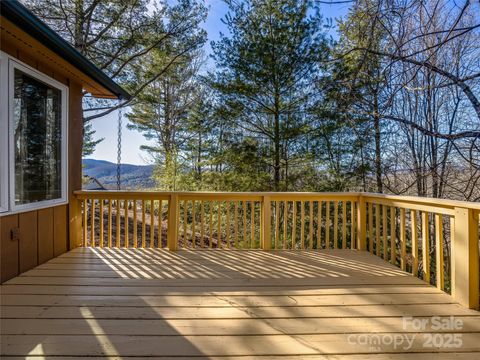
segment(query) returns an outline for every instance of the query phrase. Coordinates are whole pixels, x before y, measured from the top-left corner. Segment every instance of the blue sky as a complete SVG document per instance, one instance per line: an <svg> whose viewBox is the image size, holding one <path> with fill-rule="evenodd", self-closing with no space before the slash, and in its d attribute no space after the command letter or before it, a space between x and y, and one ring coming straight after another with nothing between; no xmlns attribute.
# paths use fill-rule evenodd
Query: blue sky
<svg viewBox="0 0 480 360"><path fill-rule="evenodd" d="M105 140L99 144L91 158L116 162L117 122L118 114L115 112L104 117L93 120L93 127L96 131L95 138L104 138ZM126 129L127 118L123 117L123 132L122 141L123 145L122 154L122 163L144 165L152 162L152 160L146 152L140 150L140 146L148 141L140 133ZM226 27L221 21L227 12L227 8L223 0L206 0L207 5L211 8L204 26L208 34L208 41L204 48L207 54L211 53L210 42L219 39L220 32L226 33ZM321 9L325 18L330 18L334 19L345 15L348 10L348 4L335 4L331 5L325 4L321 4ZM214 66L210 61L208 66ZM336 34L332 33L333 37Z"/></svg>

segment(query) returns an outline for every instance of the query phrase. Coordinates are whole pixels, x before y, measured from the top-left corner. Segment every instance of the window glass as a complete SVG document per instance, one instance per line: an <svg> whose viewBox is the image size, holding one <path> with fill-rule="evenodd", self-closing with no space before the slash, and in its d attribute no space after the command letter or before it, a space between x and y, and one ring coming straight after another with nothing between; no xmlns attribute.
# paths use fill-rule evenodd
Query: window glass
<svg viewBox="0 0 480 360"><path fill-rule="evenodd" d="M14 73L13 128L14 165L15 175L15 205L27 204L47 200L61 199L62 195L61 166L61 153L62 143L61 139L62 117L61 107L62 91L35 79L15 68Z"/></svg>
<svg viewBox="0 0 480 360"><path fill-rule="evenodd" d="M8 60L0 50L0 212L8 211L8 86L7 88L8 80Z"/></svg>

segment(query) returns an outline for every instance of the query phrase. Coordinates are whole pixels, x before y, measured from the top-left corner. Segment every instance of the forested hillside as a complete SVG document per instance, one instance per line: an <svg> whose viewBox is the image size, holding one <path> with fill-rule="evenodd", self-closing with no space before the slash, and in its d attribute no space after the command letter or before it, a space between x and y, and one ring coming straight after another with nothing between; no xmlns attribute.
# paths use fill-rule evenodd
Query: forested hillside
<svg viewBox="0 0 480 360"><path fill-rule="evenodd" d="M138 190L151 189L155 187L155 182L152 176L154 166L148 165L142 166L127 164L121 164L122 182L122 189ZM117 188L116 178L117 164L106 161L90 159L83 159L83 175L94 178L104 187L111 190L116 190Z"/></svg>
<svg viewBox="0 0 480 360"><path fill-rule="evenodd" d="M90 122L121 107L129 122L129 127L142 133L150 144L143 147L155 161L153 176L156 189L168 190L285 191L338 191L357 190L480 201L480 5L478 1L416 0L360 0L350 2L348 14L342 18L326 19L322 14L322 2L306 0L225 0L230 11L223 20L229 31L212 44L213 54L205 54L206 34L202 27L209 8L200 0L154 1L140 0L105 1L87 0L27 0L26 4L77 48L133 94L132 100L119 102L85 100L85 155L91 154L96 144ZM339 36L330 37L326 32L333 27ZM214 70L207 71L208 56ZM123 139L124 148L128 148L128 139Z"/></svg>

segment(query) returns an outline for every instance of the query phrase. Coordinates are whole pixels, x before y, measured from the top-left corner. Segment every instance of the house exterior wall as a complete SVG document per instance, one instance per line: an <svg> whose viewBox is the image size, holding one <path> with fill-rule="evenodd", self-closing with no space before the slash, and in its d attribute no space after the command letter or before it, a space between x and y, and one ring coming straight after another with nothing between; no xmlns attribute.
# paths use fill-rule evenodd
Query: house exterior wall
<svg viewBox="0 0 480 360"><path fill-rule="evenodd" d="M2 51L48 76L68 86L69 90L68 105L68 181L68 194L69 204L25 212L0 216L0 282L3 282L51 259L63 253L76 246L75 241L70 244L69 235L78 231L80 216L75 216L76 210L76 203L72 204L74 190L81 189L81 174L82 170L81 159L83 124L82 126L82 85L75 79L70 78L50 67L47 59L39 56L35 51L26 51L24 46L18 46L13 42L1 41L0 47ZM6 168L0 171L8 171Z"/></svg>

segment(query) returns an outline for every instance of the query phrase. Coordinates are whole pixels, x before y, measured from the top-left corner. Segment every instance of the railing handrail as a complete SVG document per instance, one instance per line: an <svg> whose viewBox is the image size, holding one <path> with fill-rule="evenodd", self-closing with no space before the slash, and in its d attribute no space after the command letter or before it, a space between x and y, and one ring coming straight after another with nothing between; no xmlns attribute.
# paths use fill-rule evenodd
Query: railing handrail
<svg viewBox="0 0 480 360"><path fill-rule="evenodd" d="M323 197L327 198L342 197L363 197L371 199L382 199L390 201L398 201L410 204L425 205L432 205L439 208L444 208L448 210L454 210L456 207L467 208L475 210L480 210L480 202L474 202L436 198L384 194L364 192L237 192L195 191L162 191L140 190L78 190L74 192L78 199L84 199L90 196L99 196L102 198L107 198L117 194L123 197L129 196L150 198L151 197L164 197L165 199L173 194L183 197L210 197L214 196L223 197L241 197L258 198L267 196L274 200L291 196L298 198Z"/></svg>
<svg viewBox="0 0 480 360"><path fill-rule="evenodd" d="M78 190L73 193L78 196L91 194L96 195L104 193L121 193L126 195L133 194L138 194L142 195L147 194L156 195L154 194L168 195L175 194L180 196L183 195L238 195L271 196L293 195L308 196L358 196L364 193L359 192L285 192L236 192L214 191L173 191L139 190Z"/></svg>
<svg viewBox="0 0 480 360"><path fill-rule="evenodd" d="M472 202L466 201L445 199L441 198L421 197L412 196L396 195L363 192L358 195L367 198L371 198L391 200L416 204L420 205L423 204L429 205L433 205L437 207L442 207L450 209L454 209L455 207L470 208L468 209L480 210L480 202Z"/></svg>

